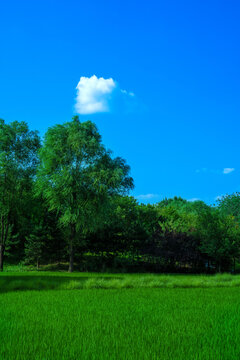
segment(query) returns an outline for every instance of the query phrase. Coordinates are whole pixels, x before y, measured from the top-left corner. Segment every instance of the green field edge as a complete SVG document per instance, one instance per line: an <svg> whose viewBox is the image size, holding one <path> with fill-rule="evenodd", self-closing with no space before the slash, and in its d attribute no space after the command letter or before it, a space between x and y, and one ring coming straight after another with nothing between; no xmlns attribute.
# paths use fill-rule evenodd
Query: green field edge
<svg viewBox="0 0 240 360"><path fill-rule="evenodd" d="M132 275L114 274L84 273L78 273L70 274L66 273L40 272L27 272L25 273L9 272L0 274L0 293L19 290L70 290L93 289L102 289L157 288L209 288L232 287L240 287L240 275L221 274L213 275L166 275L144 274L130 274Z"/></svg>

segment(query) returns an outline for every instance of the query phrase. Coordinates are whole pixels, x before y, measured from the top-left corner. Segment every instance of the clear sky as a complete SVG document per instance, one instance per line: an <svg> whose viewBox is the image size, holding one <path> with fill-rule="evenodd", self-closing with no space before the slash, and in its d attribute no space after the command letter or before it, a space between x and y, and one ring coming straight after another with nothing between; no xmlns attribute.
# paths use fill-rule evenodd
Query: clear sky
<svg viewBox="0 0 240 360"><path fill-rule="evenodd" d="M131 167L131 173L135 181L135 190L131 193L143 202L156 202L164 197L181 196L187 199L200 199L212 204L217 196L240 190L240 141L240 1L189 0L107 1L55 0L27 1L7 0L0 3L0 117L9 122L15 120L28 122L31 129L38 129L42 135L49 126L68 121L78 112L82 122L89 119L97 124L106 146L114 151L114 155L124 157Z"/></svg>

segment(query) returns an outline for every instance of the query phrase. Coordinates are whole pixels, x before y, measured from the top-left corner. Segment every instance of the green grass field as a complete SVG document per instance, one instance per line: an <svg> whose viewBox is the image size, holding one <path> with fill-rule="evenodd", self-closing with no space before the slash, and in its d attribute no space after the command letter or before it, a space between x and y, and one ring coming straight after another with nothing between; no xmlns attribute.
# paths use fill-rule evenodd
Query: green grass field
<svg viewBox="0 0 240 360"><path fill-rule="evenodd" d="M8 273L0 274L0 359L6 360L11 359L42 359L97 359L139 359L220 360L240 359L240 299L239 276L223 275L216 276L130 275L75 274L57 273Z"/></svg>

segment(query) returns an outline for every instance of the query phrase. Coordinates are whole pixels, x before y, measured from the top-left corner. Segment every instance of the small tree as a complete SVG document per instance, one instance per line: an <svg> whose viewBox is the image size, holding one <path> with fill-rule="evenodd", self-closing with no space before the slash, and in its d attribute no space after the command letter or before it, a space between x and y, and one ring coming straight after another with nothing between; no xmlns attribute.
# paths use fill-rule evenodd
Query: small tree
<svg viewBox="0 0 240 360"><path fill-rule="evenodd" d="M45 237L42 231L42 227L38 227L40 228L36 228L33 234L26 238L25 247L25 262L30 263L36 263L36 266L37 270L39 269L40 259L41 261L43 249Z"/></svg>
<svg viewBox="0 0 240 360"><path fill-rule="evenodd" d="M101 141L101 137L97 130L96 125L89 121L81 123L78 117L74 117L72 121L61 125L57 125L49 129L45 135L43 146L40 152L40 165L38 173L38 191L40 191L47 202L50 211L54 210L58 211L59 217L59 223L65 228L68 239L69 251L69 272L73 272L74 254L75 246L77 241L81 241L81 235L87 231L100 227L109 203L109 198L117 194L125 193L129 189L133 187L133 179L128 175L130 168L126 164L124 160L118 157L113 159L110 152L106 150Z"/></svg>

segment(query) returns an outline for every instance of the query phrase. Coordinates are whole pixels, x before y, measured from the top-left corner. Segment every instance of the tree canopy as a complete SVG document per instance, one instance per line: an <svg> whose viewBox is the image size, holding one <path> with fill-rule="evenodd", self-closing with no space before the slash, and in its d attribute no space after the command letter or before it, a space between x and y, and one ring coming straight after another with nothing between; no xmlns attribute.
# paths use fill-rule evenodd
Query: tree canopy
<svg viewBox="0 0 240 360"><path fill-rule="evenodd" d="M21 217L24 207L30 205L28 201L32 194L32 181L35 175L38 162L38 158L37 153L40 146L40 140L37 132L31 131L28 129L28 125L24 122L19 122L15 121L7 125L3 120L0 120L0 190L1 194L0 201L0 270L3 270L3 258L7 243L10 238L13 227L16 222L17 218Z"/></svg>
<svg viewBox="0 0 240 360"><path fill-rule="evenodd" d="M13 122L9 124L0 119L0 270L3 271L3 261L24 263L39 268L43 266L68 266L68 271L72 271L75 265L79 270L96 271L128 271L197 272L238 271L240 267L240 198L239 193L224 196L214 205L209 205L200 200L191 202L180 197L166 198L155 204L140 204L129 192L133 187L133 180L130 174L130 168L124 159L115 156L104 145L96 125L90 121L82 122L75 116L72 121L56 125L48 129L41 142L38 133L30 130L25 122Z"/></svg>
<svg viewBox="0 0 240 360"><path fill-rule="evenodd" d="M95 125L89 121L81 123L78 117L74 117L73 121L61 125L57 125L49 129L46 133L40 153L40 164L37 175L37 179L38 190L42 193L43 197L47 202L50 210L56 210L59 215L59 224L66 228L68 232L69 246L69 271L73 271L73 263L74 247L76 242L87 230L100 227L108 205L110 197L119 194L123 194L133 187L133 180L129 175L129 167L121 157L112 158L110 151L106 150L101 141L101 137Z"/></svg>

